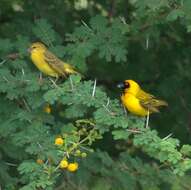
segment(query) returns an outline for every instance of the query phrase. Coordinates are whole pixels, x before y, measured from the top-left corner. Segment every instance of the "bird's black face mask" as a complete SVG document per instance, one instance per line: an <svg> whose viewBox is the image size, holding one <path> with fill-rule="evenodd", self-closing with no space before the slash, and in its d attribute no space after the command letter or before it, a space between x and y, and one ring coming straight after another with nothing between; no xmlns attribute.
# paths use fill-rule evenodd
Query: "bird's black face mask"
<svg viewBox="0 0 191 190"><path fill-rule="evenodd" d="M122 82L118 84L117 87L124 90L130 87L130 84L127 82Z"/></svg>

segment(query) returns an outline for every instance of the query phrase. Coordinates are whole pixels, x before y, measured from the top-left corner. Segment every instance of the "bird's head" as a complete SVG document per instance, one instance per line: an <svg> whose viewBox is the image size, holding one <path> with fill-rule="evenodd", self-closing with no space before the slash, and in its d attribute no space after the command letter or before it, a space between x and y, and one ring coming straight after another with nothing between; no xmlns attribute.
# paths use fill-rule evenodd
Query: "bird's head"
<svg viewBox="0 0 191 190"><path fill-rule="evenodd" d="M123 89L123 92L126 93L130 93L134 95L136 95L138 92L140 88L139 84L136 82L132 80L126 80L123 82L118 84L117 87Z"/></svg>
<svg viewBox="0 0 191 190"><path fill-rule="evenodd" d="M31 54L32 53L38 51L43 51L47 49L45 45L43 43L39 42L35 42L34 44L33 42L28 50Z"/></svg>

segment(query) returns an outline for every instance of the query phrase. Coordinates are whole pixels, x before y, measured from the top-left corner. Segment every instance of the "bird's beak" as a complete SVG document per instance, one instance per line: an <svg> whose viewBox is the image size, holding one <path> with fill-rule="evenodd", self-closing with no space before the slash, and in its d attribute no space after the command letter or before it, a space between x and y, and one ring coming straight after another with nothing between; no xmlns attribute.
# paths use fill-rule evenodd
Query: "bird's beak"
<svg viewBox="0 0 191 190"><path fill-rule="evenodd" d="M32 49L30 48L28 48L27 51L29 53L31 53Z"/></svg>
<svg viewBox="0 0 191 190"><path fill-rule="evenodd" d="M118 84L117 83L117 87L123 89L125 86L123 82L122 82Z"/></svg>

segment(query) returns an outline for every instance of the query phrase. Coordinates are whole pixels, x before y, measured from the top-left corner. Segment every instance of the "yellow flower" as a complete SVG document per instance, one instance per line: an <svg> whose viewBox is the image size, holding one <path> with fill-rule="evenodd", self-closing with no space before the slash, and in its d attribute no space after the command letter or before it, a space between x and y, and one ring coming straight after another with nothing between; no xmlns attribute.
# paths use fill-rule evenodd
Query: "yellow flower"
<svg viewBox="0 0 191 190"><path fill-rule="evenodd" d="M75 172L78 168L78 163L76 162L72 163L69 163L67 169L67 170L71 172Z"/></svg>
<svg viewBox="0 0 191 190"><path fill-rule="evenodd" d="M50 114L52 110L51 109L50 105L46 105L44 108L44 112L45 112L49 114Z"/></svg>
<svg viewBox="0 0 191 190"><path fill-rule="evenodd" d="M59 165L60 165L60 168L64 169L68 167L68 161L66 159L64 159L62 160L61 161Z"/></svg>
<svg viewBox="0 0 191 190"><path fill-rule="evenodd" d="M36 163L41 164L45 163L44 162L42 159L38 159L37 158Z"/></svg>
<svg viewBox="0 0 191 190"><path fill-rule="evenodd" d="M55 140L55 145L63 145L64 144L64 140L60 137L57 137Z"/></svg>

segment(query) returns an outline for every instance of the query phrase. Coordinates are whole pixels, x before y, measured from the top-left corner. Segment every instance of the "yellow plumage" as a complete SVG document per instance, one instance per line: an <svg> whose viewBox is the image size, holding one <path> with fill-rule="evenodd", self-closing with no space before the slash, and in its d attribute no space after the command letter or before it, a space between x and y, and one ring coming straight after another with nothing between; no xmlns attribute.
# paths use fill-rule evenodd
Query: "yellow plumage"
<svg viewBox="0 0 191 190"><path fill-rule="evenodd" d="M117 86L123 89L123 93L121 97L122 102L125 107L130 112L136 115L141 116L145 116L149 113L159 112L159 109L157 109L161 106L165 106L169 105L165 101L157 99L152 95L143 91L139 85L139 84L132 80L126 80Z"/></svg>
<svg viewBox="0 0 191 190"><path fill-rule="evenodd" d="M36 42L31 45L29 49L31 55L31 59L32 61L40 71L47 75L58 78L58 77L62 76L66 77L68 75L72 74L76 74L78 73L70 64L66 63L61 60L48 50L46 46L43 44L39 42Z"/></svg>

